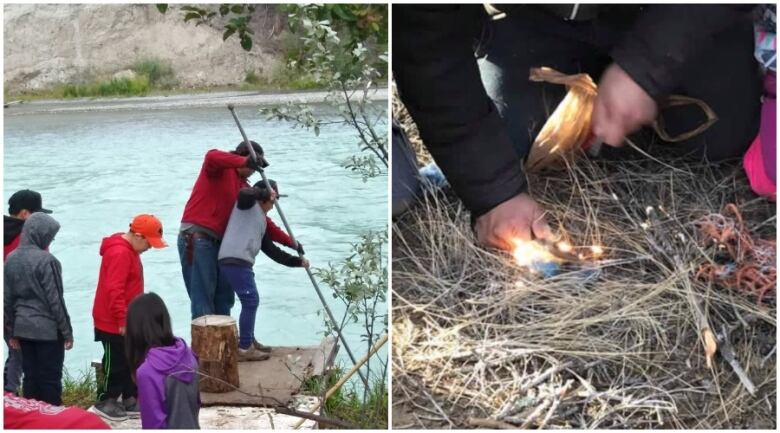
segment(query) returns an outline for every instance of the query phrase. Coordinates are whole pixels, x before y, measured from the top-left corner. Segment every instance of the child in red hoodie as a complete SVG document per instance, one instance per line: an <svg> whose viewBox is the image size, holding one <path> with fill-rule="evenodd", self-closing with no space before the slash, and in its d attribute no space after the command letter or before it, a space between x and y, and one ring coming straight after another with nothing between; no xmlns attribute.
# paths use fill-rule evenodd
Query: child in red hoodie
<svg viewBox="0 0 780 433"><path fill-rule="evenodd" d="M136 388L127 364L124 339L128 306L132 300L143 293L143 269L139 255L151 248L163 248L168 246L162 238L162 224L154 215L142 214L135 217L126 233L116 233L103 239L100 249L102 259L93 310L95 333L95 340L102 343L104 352L102 361L104 376L98 384L98 403L94 405L95 412L109 420L120 421L128 418L128 413L138 417L139 411ZM122 403L117 402L121 395Z"/></svg>

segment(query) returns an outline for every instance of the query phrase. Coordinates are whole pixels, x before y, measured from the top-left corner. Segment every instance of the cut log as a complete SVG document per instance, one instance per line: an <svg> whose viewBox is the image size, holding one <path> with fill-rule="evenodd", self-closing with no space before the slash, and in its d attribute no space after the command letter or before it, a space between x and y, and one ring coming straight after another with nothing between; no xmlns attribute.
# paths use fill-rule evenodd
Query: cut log
<svg viewBox="0 0 780 433"><path fill-rule="evenodd" d="M192 349L198 357L200 372L204 375L199 383L201 392L222 393L232 391L239 387L238 353L238 336L236 320L230 316L212 315L206 315L193 320L191 325Z"/></svg>

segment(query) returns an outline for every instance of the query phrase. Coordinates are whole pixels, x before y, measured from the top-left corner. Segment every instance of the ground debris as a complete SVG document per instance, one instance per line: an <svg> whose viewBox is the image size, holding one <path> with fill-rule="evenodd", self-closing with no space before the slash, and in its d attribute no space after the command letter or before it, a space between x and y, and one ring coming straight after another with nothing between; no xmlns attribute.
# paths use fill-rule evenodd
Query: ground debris
<svg viewBox="0 0 780 433"><path fill-rule="evenodd" d="M729 202L737 205L745 226L760 239L775 239L774 204L754 197L738 163L715 165L681 160L654 161L641 157L619 160L581 160L561 172L531 176L531 193L547 208L552 224L571 245L601 245L604 258L590 265L599 271L591 278L582 278L582 268L567 269L552 278L541 278L514 264L510 256L476 247L467 214L451 191L428 192L417 206L393 224L393 361L394 423L396 427L567 428L776 428L776 306L773 287L756 303L757 292L747 295L696 276L700 264L716 262L715 249L698 243L701 218L721 211ZM734 362L749 375L756 392L753 397L723 355L712 355L711 369L707 365L707 351L724 325L729 329Z"/></svg>

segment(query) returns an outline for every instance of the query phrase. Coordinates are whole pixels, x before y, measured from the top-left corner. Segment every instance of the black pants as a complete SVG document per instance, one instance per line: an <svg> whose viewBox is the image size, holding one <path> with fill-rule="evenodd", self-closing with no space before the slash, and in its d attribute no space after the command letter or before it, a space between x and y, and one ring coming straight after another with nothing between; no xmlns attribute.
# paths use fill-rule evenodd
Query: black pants
<svg viewBox="0 0 780 433"><path fill-rule="evenodd" d="M584 22L569 22L532 6L527 6L496 21L486 21L476 47L483 84L507 126L515 148L522 158L528 155L531 143L566 92L565 86L528 81L529 68L547 66L567 74L588 73L597 82L603 71L612 62L608 53L632 23L630 19L618 20L607 16ZM701 99L713 109L719 120L704 133L683 142L664 145L683 154L705 155L713 161L741 156L759 131L761 83L757 64L753 58L753 36L751 22L745 20L715 35L712 47L692 56L677 89L673 93ZM699 107L686 106L663 111L666 129L670 136L693 130L707 119ZM615 151L604 146L606 153Z"/></svg>
<svg viewBox="0 0 780 433"><path fill-rule="evenodd" d="M23 394L25 398L39 400L57 406L61 405L63 365L64 361L64 340L48 341L36 341L19 339L22 353L23 387Z"/></svg>
<svg viewBox="0 0 780 433"><path fill-rule="evenodd" d="M103 378L98 384L98 400L102 401L109 398L117 399L121 396L125 400L132 397L137 397L137 388L132 379L130 370L125 352L125 346L124 337L120 335L108 333L95 329L95 341L101 342L104 352L102 360L103 372Z"/></svg>

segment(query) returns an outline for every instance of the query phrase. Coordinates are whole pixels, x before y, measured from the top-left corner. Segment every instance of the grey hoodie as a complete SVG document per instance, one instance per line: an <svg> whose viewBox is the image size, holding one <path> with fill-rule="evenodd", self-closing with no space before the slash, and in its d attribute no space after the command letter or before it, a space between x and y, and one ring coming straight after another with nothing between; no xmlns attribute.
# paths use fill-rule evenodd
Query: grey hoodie
<svg viewBox="0 0 780 433"><path fill-rule="evenodd" d="M25 222L21 233L20 246L9 254L5 262L4 281L4 320L7 334L17 338L45 341L53 341L61 337L67 340L72 340L72 329L69 316L64 302L61 264L53 255L46 251L60 228L59 223L50 216L44 213L37 212L32 214Z"/></svg>
<svg viewBox="0 0 780 433"><path fill-rule="evenodd" d="M283 251L273 243L266 233L267 223L265 214L255 198L254 188L244 188L239 191L238 198L229 219L218 254L218 260L220 264L237 264L250 268L254 265L256 256L261 249L272 260L289 267L300 267L303 259L291 255Z"/></svg>
<svg viewBox="0 0 780 433"><path fill-rule="evenodd" d="M267 225L265 215L257 202L253 202L250 208L245 208L240 197L234 206L227 225L218 254L218 260L229 258L239 259L254 265L256 257L261 249Z"/></svg>

